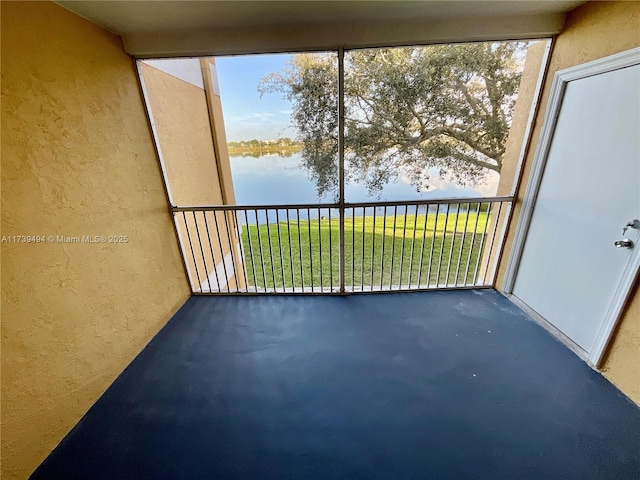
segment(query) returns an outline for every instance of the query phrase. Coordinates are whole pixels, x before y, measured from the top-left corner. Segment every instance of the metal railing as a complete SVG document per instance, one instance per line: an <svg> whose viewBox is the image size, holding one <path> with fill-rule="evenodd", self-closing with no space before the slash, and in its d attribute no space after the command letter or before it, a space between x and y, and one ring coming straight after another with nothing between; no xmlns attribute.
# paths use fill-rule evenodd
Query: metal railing
<svg viewBox="0 0 640 480"><path fill-rule="evenodd" d="M478 198L390 202L344 203L342 223L339 204L255 205L172 207L193 292L197 294L231 294L294 293L317 294L398 291L490 287L494 285L495 266L502 244L502 228L513 197L482 197Z"/></svg>

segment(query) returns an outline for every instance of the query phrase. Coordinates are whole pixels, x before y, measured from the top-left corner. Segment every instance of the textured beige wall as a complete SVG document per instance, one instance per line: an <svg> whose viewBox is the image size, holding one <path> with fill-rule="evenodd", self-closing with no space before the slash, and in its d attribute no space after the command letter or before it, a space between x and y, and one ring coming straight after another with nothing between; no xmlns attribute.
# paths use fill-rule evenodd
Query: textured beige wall
<svg viewBox="0 0 640 480"><path fill-rule="evenodd" d="M218 83L215 61L213 57L199 59L205 88L210 123L217 162L218 174L224 205L235 205L236 201L233 185L232 174L221 100ZM231 242L236 246L238 242L238 226L234 215L228 212L225 216L227 225L231 227ZM233 274L229 281L229 288L247 288L246 281L246 274ZM232 257L235 272L240 272L244 268L241 256L237 254ZM233 254L238 253L236 248Z"/></svg>
<svg viewBox="0 0 640 480"><path fill-rule="evenodd" d="M176 206L192 206L234 204L235 200L220 101L217 95L217 105L208 106L209 97L203 89L145 63L139 63L146 87L149 105L156 129L173 201ZM231 246L238 242L232 215L217 214L217 225L212 213L207 214L206 222L202 212L197 212L194 219L193 212L177 213L177 224L183 240L186 261L195 291L213 271L215 265L221 265L223 256L229 254ZM210 112L218 119L214 129ZM235 281L231 278L230 286L235 289ZM218 148L223 149L221 154L215 155ZM239 257L233 256L237 266ZM229 275L232 270L230 265L228 271ZM218 229L220 233L220 242L218 238Z"/></svg>
<svg viewBox="0 0 640 480"><path fill-rule="evenodd" d="M523 167L523 176L513 218L505 244L505 253L500 264L496 286L502 285L511 248L525 188L533 161L554 75L557 71L640 46L640 2L590 2L573 11L568 15L563 32L558 36L553 51L541 101L541 108L535 121L531 145L527 153ZM621 319L617 333L611 344L609 353L602 367L602 371L607 378L638 404L640 401L640 300L637 287L631 296L630 305Z"/></svg>
<svg viewBox="0 0 640 480"><path fill-rule="evenodd" d="M173 200L176 205L215 205L223 203L218 176L205 94L203 89L144 63L140 64L147 90L151 110L156 127Z"/></svg>
<svg viewBox="0 0 640 480"><path fill-rule="evenodd" d="M518 92L518 98L514 110L512 123L507 140L497 192L498 196L511 194L514 180L518 167L518 162L525 136L527 123L536 91L536 87L546 47L548 41L538 41L528 48Z"/></svg>
<svg viewBox="0 0 640 480"><path fill-rule="evenodd" d="M2 479L23 479L29 475L190 295L181 262L132 60L124 53L120 41L111 34L52 3L28 2L20 3L2 2L1 34L2 74L2 235L80 236L84 235L127 236L127 243L70 244L47 242L38 244L2 243Z"/></svg>
<svg viewBox="0 0 640 480"><path fill-rule="evenodd" d="M223 204L205 94L203 89L145 63L138 63L144 79L150 110L155 125L173 203L178 206L209 205ZM194 220L192 212L187 212L185 216L178 214L177 221L184 247L185 259L190 276L193 290L197 291L214 267L214 259L211 254L213 248L217 262L221 261L220 249L215 230L213 232L212 248L209 247L205 224L201 213L197 213ZM221 231L223 240L226 239L226 229ZM216 229L212 221L211 229Z"/></svg>
<svg viewBox="0 0 640 480"><path fill-rule="evenodd" d="M221 182L224 204L236 204L233 186L232 175L229 156L220 93L217 87L218 81L214 76L217 76L215 61L213 57L199 59L201 67L208 106L209 118L211 127L213 134L214 145L218 162L218 171Z"/></svg>
<svg viewBox="0 0 640 480"><path fill-rule="evenodd" d="M522 144L525 138L527 124L541 68L547 41L540 41L533 44L528 48L518 92L518 96L513 115L512 123L505 146L505 151L498 186L496 192L496 196L508 196L512 194L515 176L517 176ZM488 268L489 275L496 264L496 258L503 252L501 243L497 241L484 252L479 274L479 278L483 278ZM500 215L492 214L493 220L497 222L497 232L503 232L509 212L505 204L500 210ZM496 285L502 285L502 278L496 278ZM498 205L494 205L494 212L497 212Z"/></svg>

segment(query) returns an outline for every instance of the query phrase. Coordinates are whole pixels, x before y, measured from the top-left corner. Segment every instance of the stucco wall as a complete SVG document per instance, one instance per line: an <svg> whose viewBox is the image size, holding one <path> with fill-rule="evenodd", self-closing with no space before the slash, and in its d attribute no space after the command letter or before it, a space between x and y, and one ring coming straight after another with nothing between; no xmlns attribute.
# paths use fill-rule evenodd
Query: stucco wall
<svg viewBox="0 0 640 480"><path fill-rule="evenodd" d="M518 91L518 96L514 110L512 122L508 137L506 141L502 167L496 192L496 196L508 196L513 193L515 177L518 175L522 145L525 139L527 125L531 108L536 92L536 88L548 40L543 40L531 44L527 50L526 58ZM491 273L502 250L501 242L494 242L491 249L487 248L484 252L479 274L479 278L484 278L486 270ZM497 222L497 232L502 232L509 217L509 211L505 204L500 210L500 215L492 213L493 221ZM498 212L496 204L493 212Z"/></svg>
<svg viewBox="0 0 640 480"><path fill-rule="evenodd" d="M212 128L215 148L218 161L218 169L221 182L223 198L225 204L234 204L236 203L233 185L231 167L227 143L226 132L223 115L222 105L217 76L217 71L214 57L209 57L200 59L201 69L204 82L204 88L206 92L210 122Z"/></svg>
<svg viewBox="0 0 640 480"><path fill-rule="evenodd" d="M518 98L514 110L512 123L505 146L505 152L496 195L511 195L513 188L514 179L518 171L518 167L522 144L525 140L526 128L531 108L534 98L546 47L547 41L543 40L531 44L527 50L527 54L518 91Z"/></svg>
<svg viewBox="0 0 640 480"><path fill-rule="evenodd" d="M173 200L177 206L222 204L222 194L220 189L206 99L204 90L176 77L144 63L140 63L150 102L150 106L158 134L158 139L161 147Z"/></svg>
<svg viewBox="0 0 640 480"><path fill-rule="evenodd" d="M148 105L156 128L157 140L161 151L173 205L183 206L204 205L218 205L223 203L210 126L204 89L183 80L156 67L140 62L139 67L143 76L146 89ZM191 211L185 214L177 213L177 226L182 240L184 256L189 274L192 289L196 292L207 278L209 272L213 271L215 262L205 236L203 249L199 248L203 239L198 237L201 230L204 237L206 228L200 212L195 219ZM214 241L212 245L218 262L226 252L221 255L219 245ZM199 60L193 59L196 65L196 71L199 71ZM226 239L224 233L221 238ZM156 66L161 67L161 62Z"/></svg>
<svg viewBox="0 0 640 480"><path fill-rule="evenodd" d="M554 74L560 70L640 46L640 2L591 2L574 10L568 15L563 32L557 37L543 91L540 110L535 120L531 145L527 153L523 167L523 176L514 213L514 219L518 218L523 197L536 149ZM601 369L607 378L638 404L640 401L640 301L637 286L631 297L630 304L622 318L616 335L611 344L609 353ZM505 246L505 254L499 267L496 285L500 287L503 282L508 259L508 253L511 249L517 222L513 221L507 236Z"/></svg>
<svg viewBox="0 0 640 480"><path fill-rule="evenodd" d="M141 62L140 67L145 83L149 106L155 125L173 202L178 206L192 206L234 204L235 200L219 95L215 105L208 104L211 93L205 94L204 86L212 83L205 81L202 88L187 82L162 69L162 61L153 66ZM185 214L177 213L177 225L180 231L193 289L197 290L217 266L221 265L223 256L229 256L229 261L239 258L230 254L230 245L236 245L238 241L233 216L218 212L217 221L210 212L205 223L203 212L197 212L194 219L192 211ZM201 60L193 59L196 71L201 72ZM229 286L236 288L235 278L229 278ZM231 276L232 268L225 271ZM208 70L202 70L202 74L209 74ZM214 115L218 122L213 123Z"/></svg>
<svg viewBox="0 0 640 480"><path fill-rule="evenodd" d="M200 58L200 63L206 96L210 123L213 134L214 147L216 155L220 186L224 205L236 205L235 192L234 192L230 159L228 151L227 140L217 73L217 68L213 57ZM241 255L242 249L238 242L238 226L234 215L228 212L225 216L227 225L231 226L231 243L236 246L236 255L231 255L231 260L236 274L231 272L227 287L242 289L246 288L246 275L240 273L244 268Z"/></svg>
<svg viewBox="0 0 640 480"><path fill-rule="evenodd" d="M20 3L2 2L2 236L43 235L46 242L37 244L2 242L2 479L23 479L29 475L190 295L164 195L164 192L132 60L124 53L119 38L52 3L28 2ZM107 243L61 243L47 236L106 236ZM108 243L112 235L128 237L126 243Z"/></svg>

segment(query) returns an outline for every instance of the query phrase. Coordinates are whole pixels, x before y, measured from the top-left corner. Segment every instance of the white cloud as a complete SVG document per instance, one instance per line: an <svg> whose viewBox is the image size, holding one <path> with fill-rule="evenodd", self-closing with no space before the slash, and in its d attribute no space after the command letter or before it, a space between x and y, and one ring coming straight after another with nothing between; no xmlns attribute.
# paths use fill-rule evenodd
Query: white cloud
<svg viewBox="0 0 640 480"><path fill-rule="evenodd" d="M480 192L484 196L492 196L496 195L497 190L500 179L500 175L498 173L491 171L487 177L486 183L478 186L474 189Z"/></svg>
<svg viewBox="0 0 640 480"><path fill-rule="evenodd" d="M492 196L496 195L500 177L498 173L492 171L487 174L485 182L480 184L473 188L469 187L462 189L472 193L472 192L476 193L480 196ZM431 192L439 190L461 189L458 185L440 177L438 173L437 169L430 169L430 179L422 185L422 191L427 192ZM412 183L407 174L401 174L399 180L403 183L410 185Z"/></svg>
<svg viewBox="0 0 640 480"><path fill-rule="evenodd" d="M229 117L228 120L230 122L250 122L250 124L255 124L255 122L263 123L276 116L276 113L266 112L253 112L246 115Z"/></svg>

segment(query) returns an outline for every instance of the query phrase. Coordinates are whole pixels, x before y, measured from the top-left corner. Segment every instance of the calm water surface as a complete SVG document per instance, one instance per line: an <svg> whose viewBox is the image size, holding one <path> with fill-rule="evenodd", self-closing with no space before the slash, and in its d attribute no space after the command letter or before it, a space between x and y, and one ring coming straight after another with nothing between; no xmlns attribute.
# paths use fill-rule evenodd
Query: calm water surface
<svg viewBox="0 0 640 480"><path fill-rule="evenodd" d="M240 205L311 203L332 203L334 199L330 196L318 199L315 184L307 178L306 170L297 167L302 161L298 154L290 157L275 156L251 157L231 157L231 165L236 201ZM495 195L498 176L491 177L486 184L477 189L461 188L449 182L439 180L436 172L432 172L431 187L428 191L418 192L415 186L410 185L408 179L402 175L397 183L388 184L383 189L379 198L369 196L366 187L360 183L352 182L345 185L345 198L347 202L410 200L444 198L464 198Z"/></svg>

